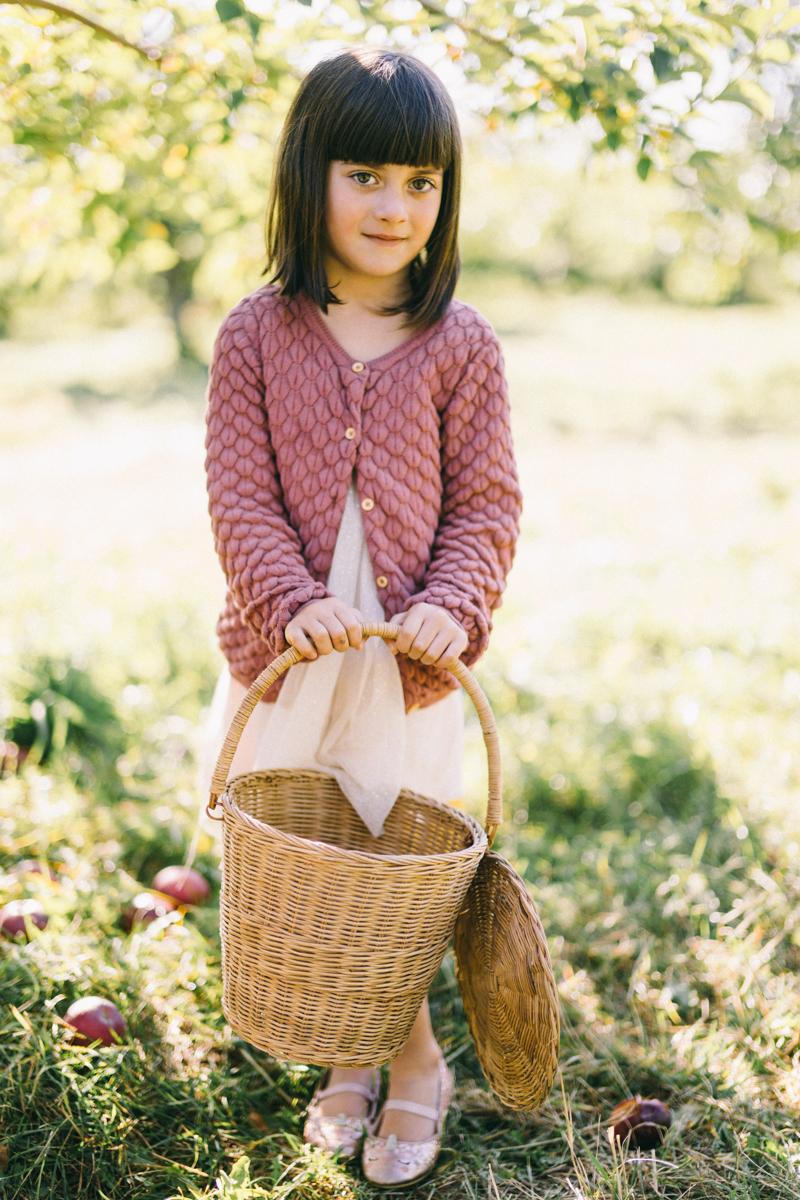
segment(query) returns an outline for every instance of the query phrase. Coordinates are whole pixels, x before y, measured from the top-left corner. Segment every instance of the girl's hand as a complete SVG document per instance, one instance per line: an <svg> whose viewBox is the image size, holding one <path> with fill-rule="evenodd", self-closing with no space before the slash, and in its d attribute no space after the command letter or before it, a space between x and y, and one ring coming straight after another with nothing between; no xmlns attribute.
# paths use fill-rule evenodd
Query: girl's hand
<svg viewBox="0 0 800 1200"><path fill-rule="evenodd" d="M426 665L434 665L442 669L451 669L468 645L468 636L459 624L441 607L423 602L416 604L408 611L392 618L392 623L401 627L401 632L396 641L388 644L393 653L404 653Z"/></svg>
<svg viewBox="0 0 800 1200"><path fill-rule="evenodd" d="M360 650L363 641L361 633L362 616L359 611L345 604L335 596L307 603L286 626L284 633L285 640L307 659L314 660L320 655L330 654L334 650L343 652L350 648Z"/></svg>

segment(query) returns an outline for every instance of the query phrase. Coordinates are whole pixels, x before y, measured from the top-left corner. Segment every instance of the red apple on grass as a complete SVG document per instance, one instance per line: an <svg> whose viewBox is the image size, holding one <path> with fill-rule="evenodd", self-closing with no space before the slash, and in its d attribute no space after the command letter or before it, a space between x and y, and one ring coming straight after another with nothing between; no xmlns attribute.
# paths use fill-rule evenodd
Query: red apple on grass
<svg viewBox="0 0 800 1200"><path fill-rule="evenodd" d="M126 1034L126 1022L119 1010L112 1002L98 996L87 996L73 1003L66 1012L64 1020L73 1030L71 1040L78 1045L88 1045L98 1041L105 1046L117 1044Z"/></svg>
<svg viewBox="0 0 800 1200"><path fill-rule="evenodd" d="M41 930L45 928L48 922L48 917L41 903L34 899L24 899L8 901L0 910L0 933L13 939L22 933L28 941L28 931L29 925Z"/></svg>
<svg viewBox="0 0 800 1200"><path fill-rule="evenodd" d="M141 892L134 897L130 905L122 912L122 922L125 929L129 932L136 927L147 925L170 912L174 911L175 905L169 897L153 892Z"/></svg>
<svg viewBox="0 0 800 1200"><path fill-rule="evenodd" d="M211 893L208 883L198 872L190 868L182 866L168 866L159 871L153 882L154 889L171 897L179 904L196 906L202 904L209 899Z"/></svg>
<svg viewBox="0 0 800 1200"><path fill-rule="evenodd" d="M672 1122L672 1116L667 1106L657 1099L652 1097L645 1099L638 1095L617 1105L610 1115L609 1121L615 1138L629 1142L640 1149L649 1150L660 1147Z"/></svg>

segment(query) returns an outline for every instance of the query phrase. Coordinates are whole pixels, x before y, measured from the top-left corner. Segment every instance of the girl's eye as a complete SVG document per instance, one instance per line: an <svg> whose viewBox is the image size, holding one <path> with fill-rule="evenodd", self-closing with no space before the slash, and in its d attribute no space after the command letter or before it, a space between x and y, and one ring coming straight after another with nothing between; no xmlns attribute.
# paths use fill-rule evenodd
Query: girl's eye
<svg viewBox="0 0 800 1200"><path fill-rule="evenodd" d="M411 189L417 192L425 192L434 188L434 182L427 178L418 178L411 181Z"/></svg>
<svg viewBox="0 0 800 1200"><path fill-rule="evenodd" d="M360 184L367 185L374 180L374 175L370 172L364 171L354 172L351 177Z"/></svg>

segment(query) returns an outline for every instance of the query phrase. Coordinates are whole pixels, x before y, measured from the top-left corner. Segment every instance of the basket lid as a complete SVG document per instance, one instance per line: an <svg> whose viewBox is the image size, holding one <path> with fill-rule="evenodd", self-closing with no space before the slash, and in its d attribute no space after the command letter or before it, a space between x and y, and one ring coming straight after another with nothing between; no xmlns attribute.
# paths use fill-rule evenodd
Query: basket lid
<svg viewBox="0 0 800 1200"><path fill-rule="evenodd" d="M550 1092L557 1067L560 1029L558 998L544 928L523 881L507 861L496 853L485 853L456 922L454 941L457 976L467 1020L480 1064L493 1091L508 1106L518 1111L538 1108Z"/></svg>

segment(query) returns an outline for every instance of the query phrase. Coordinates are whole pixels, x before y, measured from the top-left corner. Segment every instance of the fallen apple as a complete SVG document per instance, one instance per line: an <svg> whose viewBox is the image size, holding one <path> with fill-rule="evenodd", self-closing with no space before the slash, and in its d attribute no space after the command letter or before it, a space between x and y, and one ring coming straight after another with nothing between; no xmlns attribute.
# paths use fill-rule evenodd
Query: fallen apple
<svg viewBox="0 0 800 1200"><path fill-rule="evenodd" d="M28 941L28 933L29 925L41 930L45 928L48 922L48 917L41 903L34 899L22 899L7 902L0 911L0 933L8 937L14 938L23 933Z"/></svg>
<svg viewBox="0 0 800 1200"><path fill-rule="evenodd" d="M122 912L122 922L125 929L130 932L136 926L148 925L176 908L170 897L150 892L142 892L135 896L128 907Z"/></svg>
<svg viewBox="0 0 800 1200"><path fill-rule="evenodd" d="M617 1105L610 1115L609 1121L614 1137L623 1141L629 1141L639 1149L648 1150L660 1147L672 1122L672 1116L667 1106L657 1099L652 1097L644 1099L638 1095Z"/></svg>
<svg viewBox="0 0 800 1200"><path fill-rule="evenodd" d="M118 1009L111 1001L95 996L87 996L73 1003L66 1012L64 1020L73 1030L71 1040L80 1045L89 1045L97 1041L106 1046L117 1044L124 1037L126 1030L126 1021Z"/></svg>
<svg viewBox="0 0 800 1200"><path fill-rule="evenodd" d="M190 868L182 866L168 866L159 871L153 882L154 889L171 897L179 904L192 905L200 905L209 899L211 892L208 883L198 872Z"/></svg>

